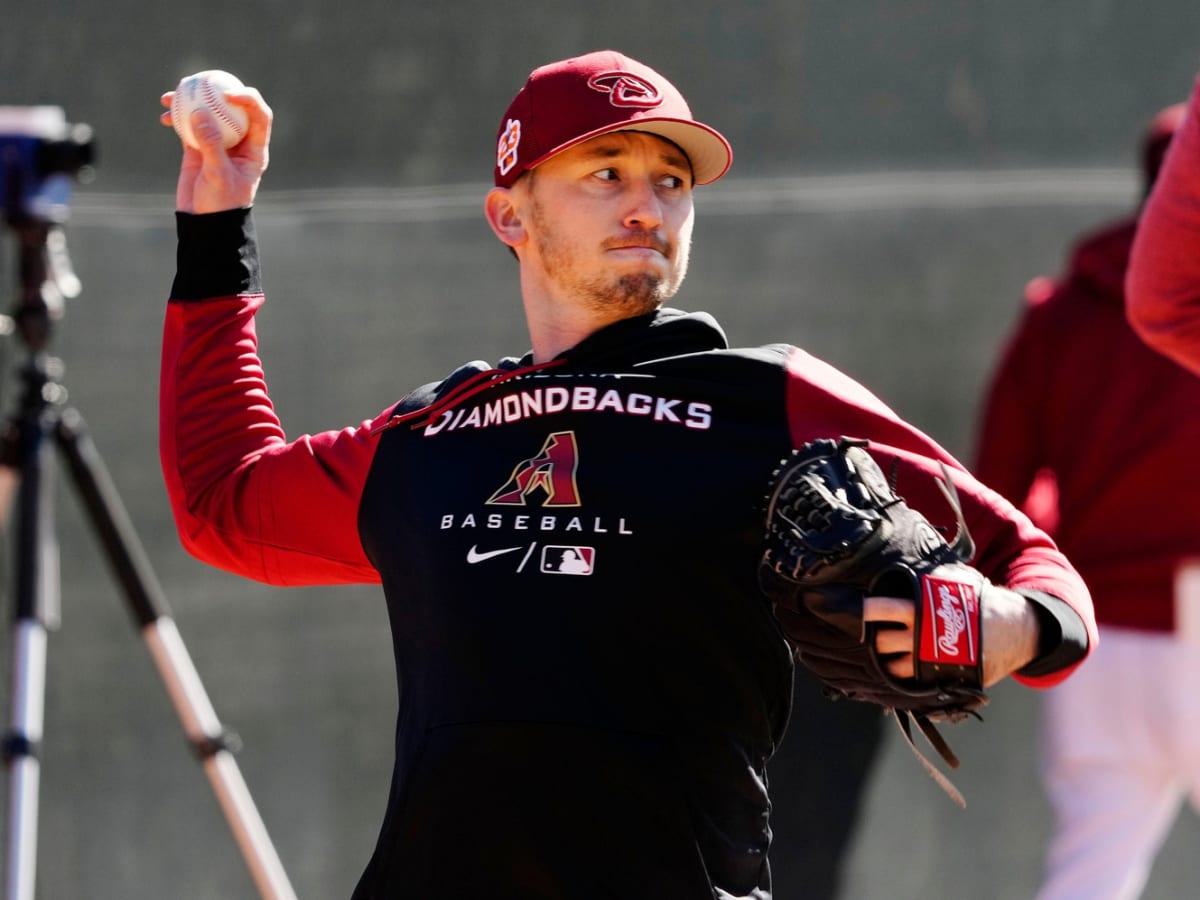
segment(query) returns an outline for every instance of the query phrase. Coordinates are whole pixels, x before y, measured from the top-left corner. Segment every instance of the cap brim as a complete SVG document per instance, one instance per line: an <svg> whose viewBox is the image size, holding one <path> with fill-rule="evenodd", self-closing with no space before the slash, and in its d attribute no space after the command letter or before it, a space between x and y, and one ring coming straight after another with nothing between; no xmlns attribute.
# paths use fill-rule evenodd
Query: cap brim
<svg viewBox="0 0 1200 900"><path fill-rule="evenodd" d="M688 156L696 186L710 184L723 176L732 165L732 148L728 141L716 130L695 121L667 118L652 118L648 117L625 121L589 132L559 146L541 156L525 168L531 169L562 152L600 135L622 131L636 131L658 135L678 145Z"/></svg>

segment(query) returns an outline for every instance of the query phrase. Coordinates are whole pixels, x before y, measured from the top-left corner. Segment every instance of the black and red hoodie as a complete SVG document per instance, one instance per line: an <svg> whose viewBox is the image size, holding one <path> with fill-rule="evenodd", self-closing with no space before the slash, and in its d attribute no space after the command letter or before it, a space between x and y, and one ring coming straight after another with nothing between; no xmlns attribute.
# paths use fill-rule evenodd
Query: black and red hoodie
<svg viewBox="0 0 1200 900"><path fill-rule="evenodd" d="M792 345L733 350L711 317L665 310L605 327L547 365L472 363L355 426L289 440L272 410L256 348L254 315L263 302L251 213L241 210L204 216L179 215L179 266L166 319L161 398L161 459L180 534L190 552L215 566L276 585L381 582L389 610L400 695L394 776L378 845L354 896L365 898L769 898L767 764L788 722L792 676L791 655L756 585L766 485L777 462L795 446L818 437L863 436L908 501L953 533L955 520L935 484L941 461L951 467L985 574L1036 599L1046 616L1046 654L1019 675L1034 687L1061 681L1096 641L1090 599L1078 575L1046 534L860 385Z"/></svg>

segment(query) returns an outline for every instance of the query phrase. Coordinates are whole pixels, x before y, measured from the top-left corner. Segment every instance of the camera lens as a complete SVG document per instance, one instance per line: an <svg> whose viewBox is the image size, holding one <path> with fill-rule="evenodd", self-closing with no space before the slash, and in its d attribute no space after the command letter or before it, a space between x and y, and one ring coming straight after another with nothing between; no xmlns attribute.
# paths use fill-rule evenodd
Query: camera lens
<svg viewBox="0 0 1200 900"><path fill-rule="evenodd" d="M46 140L39 145L37 153L37 168L43 176L55 174L75 175L85 168L91 167L95 159L95 149L92 128L85 124L76 124L71 126L67 137L57 140Z"/></svg>

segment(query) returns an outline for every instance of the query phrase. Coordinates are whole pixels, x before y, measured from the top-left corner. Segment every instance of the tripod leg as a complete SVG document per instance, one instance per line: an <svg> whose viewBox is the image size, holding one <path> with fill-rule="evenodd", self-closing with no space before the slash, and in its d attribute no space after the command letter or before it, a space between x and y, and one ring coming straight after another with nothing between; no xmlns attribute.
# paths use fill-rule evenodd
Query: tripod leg
<svg viewBox="0 0 1200 900"><path fill-rule="evenodd" d="M295 895L233 757L230 737L219 721L167 607L166 601L115 489L80 415L68 407L59 416L56 436L70 474L117 577L186 732L198 754L262 897L268 900L295 900Z"/></svg>
<svg viewBox="0 0 1200 900"><path fill-rule="evenodd" d="M7 900L33 900L35 894L40 766L39 755L42 738L45 690L47 630L59 624L58 548L51 517L53 496L46 420L33 413L6 437L4 475L10 485L11 468L6 464L17 461L22 475L17 487L16 506L18 531L15 549L15 608L11 728L4 740L4 757L10 773L10 804L7 885Z"/></svg>
<svg viewBox="0 0 1200 900"><path fill-rule="evenodd" d="M10 773L8 864L6 896L9 900L33 900L37 857L38 799L40 776L38 747L41 741L46 660L46 632L39 624L30 620L16 622L14 655L12 729L5 741L4 754Z"/></svg>

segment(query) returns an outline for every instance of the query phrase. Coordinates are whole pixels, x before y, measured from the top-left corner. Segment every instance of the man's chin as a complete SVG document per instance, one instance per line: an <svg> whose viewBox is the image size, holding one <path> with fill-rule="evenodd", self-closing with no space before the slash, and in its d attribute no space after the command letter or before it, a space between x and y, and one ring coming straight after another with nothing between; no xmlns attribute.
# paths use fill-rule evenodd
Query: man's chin
<svg viewBox="0 0 1200 900"><path fill-rule="evenodd" d="M657 273L624 276L620 278L613 293L615 299L624 305L650 309L657 308L674 291L669 291L666 280Z"/></svg>

